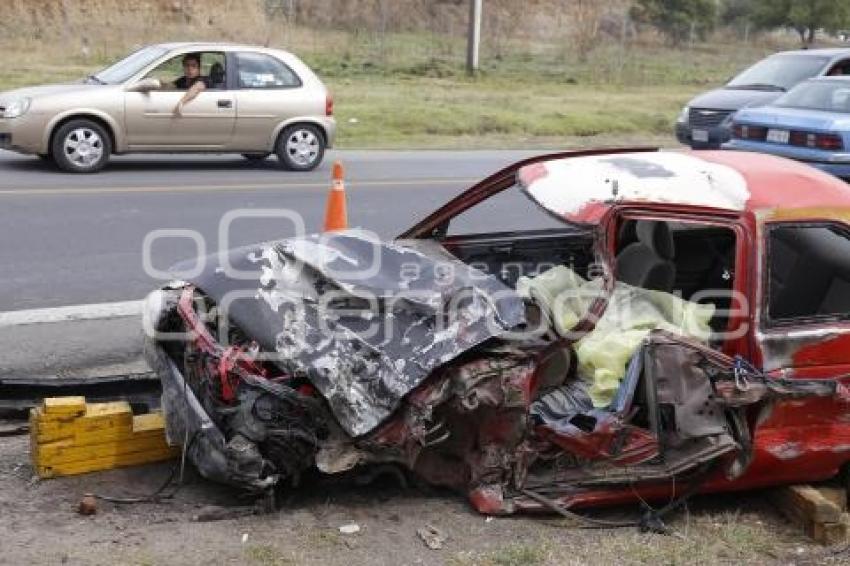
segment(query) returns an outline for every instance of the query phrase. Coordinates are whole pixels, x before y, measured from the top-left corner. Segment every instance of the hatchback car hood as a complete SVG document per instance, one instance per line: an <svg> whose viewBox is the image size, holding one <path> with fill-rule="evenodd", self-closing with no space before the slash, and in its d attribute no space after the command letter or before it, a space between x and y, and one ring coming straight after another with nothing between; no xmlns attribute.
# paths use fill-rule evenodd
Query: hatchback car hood
<svg viewBox="0 0 850 566"><path fill-rule="evenodd" d="M62 94L101 88L105 85L77 83L69 83L67 84L62 84L46 85L22 88L8 91L0 92L0 103L1 103L25 97L33 98L46 95L57 94Z"/></svg>
<svg viewBox="0 0 850 566"><path fill-rule="evenodd" d="M521 168L517 176L521 189L544 209L570 222L581 224L597 224L611 207L621 202L637 202L679 204L739 211L744 209L750 196L746 180L739 172L729 166L699 158L686 153L670 152L642 152L629 154L581 156L534 163Z"/></svg>
<svg viewBox="0 0 850 566"><path fill-rule="evenodd" d="M724 110L737 110L745 107L765 105L771 103L785 92L780 91L760 90L753 90L723 87L701 94L691 100L687 105L693 108L706 108Z"/></svg>
<svg viewBox="0 0 850 566"><path fill-rule="evenodd" d="M774 106L766 106L766 107L741 110L736 116L736 120L743 122L771 126L783 126L789 128L824 130L836 128L847 128L850 124L850 119L847 114L809 109L789 108Z"/></svg>
<svg viewBox="0 0 850 566"><path fill-rule="evenodd" d="M235 249L221 256L208 256L202 273L190 281L215 301L219 309L265 352L273 353L271 361L289 375L304 375L322 392L339 424L353 437L368 433L395 410L404 395L420 384L434 369L492 337L498 336L525 322L524 305L518 294L500 281L457 260L433 242L379 242L363 234L351 231L287 239Z"/></svg>

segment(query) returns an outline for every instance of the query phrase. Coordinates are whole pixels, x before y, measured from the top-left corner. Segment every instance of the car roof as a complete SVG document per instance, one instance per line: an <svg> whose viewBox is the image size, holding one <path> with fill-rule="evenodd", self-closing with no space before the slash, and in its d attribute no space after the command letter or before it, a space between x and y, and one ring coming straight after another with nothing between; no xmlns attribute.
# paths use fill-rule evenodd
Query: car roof
<svg viewBox="0 0 850 566"><path fill-rule="evenodd" d="M850 48L821 48L819 49L805 49L781 51L774 54L771 56L782 55L786 55L791 54L796 55L818 57L833 57L850 56Z"/></svg>
<svg viewBox="0 0 850 566"><path fill-rule="evenodd" d="M178 50L191 49L201 51L221 49L234 50L242 49L264 51L270 50L279 51L286 51L278 48L228 42L169 42L154 45L170 50Z"/></svg>
<svg viewBox="0 0 850 566"><path fill-rule="evenodd" d="M562 158L523 166L517 176L521 187L530 197L547 210L570 221L581 223L597 223L614 204L629 202L686 207L704 207L733 212L753 212L761 219L779 216L786 218L835 218L850 222L850 189L843 181L805 164L767 154L732 151L659 151L653 152L617 153Z"/></svg>
<svg viewBox="0 0 850 566"><path fill-rule="evenodd" d="M828 82L832 81L837 82L845 82L850 81L850 75L828 75L824 76L820 76L812 77L803 81L803 83L810 82Z"/></svg>

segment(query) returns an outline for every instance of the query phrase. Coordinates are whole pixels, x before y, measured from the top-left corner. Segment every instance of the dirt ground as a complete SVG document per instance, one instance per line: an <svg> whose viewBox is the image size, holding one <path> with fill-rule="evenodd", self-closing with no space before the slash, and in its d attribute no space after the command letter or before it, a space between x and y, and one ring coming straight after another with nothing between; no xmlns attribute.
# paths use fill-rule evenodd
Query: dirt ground
<svg viewBox="0 0 850 566"><path fill-rule="evenodd" d="M850 547L826 548L813 544L772 509L759 493L696 499L669 521L674 535L642 534L636 528L584 529L552 517L486 518L474 512L463 498L449 493L429 493L387 485L371 486L313 484L291 498L280 512L210 521L199 520L244 504L235 491L207 482L190 473L172 499L157 503L121 504L98 501L98 514L86 518L75 512L79 501L86 492L123 498L151 494L164 483L175 466L173 462L44 481L35 481L29 461L29 436L0 437L0 564L237 564L260 565L314 564L455 564L533 565L544 564L741 564L802 564L849 563ZM441 550L430 550L416 532L429 524L448 536ZM597 512L596 517L620 520L634 515L634 507ZM361 528L357 534L341 534L339 527L355 523Z"/></svg>

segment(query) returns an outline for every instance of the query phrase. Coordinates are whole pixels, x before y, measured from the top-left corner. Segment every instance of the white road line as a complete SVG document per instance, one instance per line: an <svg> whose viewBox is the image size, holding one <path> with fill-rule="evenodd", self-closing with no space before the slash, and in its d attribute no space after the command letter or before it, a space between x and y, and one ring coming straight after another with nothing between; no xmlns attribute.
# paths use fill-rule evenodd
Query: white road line
<svg viewBox="0 0 850 566"><path fill-rule="evenodd" d="M142 315L143 300L66 306L60 307L0 312L0 328L41 323L52 323L81 320L106 319Z"/></svg>

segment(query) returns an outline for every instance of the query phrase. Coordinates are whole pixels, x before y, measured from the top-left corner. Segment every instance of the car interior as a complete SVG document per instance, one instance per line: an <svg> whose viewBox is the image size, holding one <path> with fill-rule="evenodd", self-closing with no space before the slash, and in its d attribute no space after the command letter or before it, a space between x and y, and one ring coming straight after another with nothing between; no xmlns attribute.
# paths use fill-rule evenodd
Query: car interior
<svg viewBox="0 0 850 566"><path fill-rule="evenodd" d="M711 329L716 333L726 329L729 320L722 312L730 307L736 255L736 234L731 228L699 223L626 218L620 220L615 245L615 275L617 280L635 287L675 294L683 299L715 304L719 313L710 320ZM585 278L594 260L592 231L561 223L561 227L526 231L448 236L442 243L447 250L459 259L499 278L509 286L515 287L520 276L532 277L558 265L565 265ZM539 388L536 404L552 421L562 418L585 434L593 434L602 413L594 411L576 376L576 354L570 347L555 353L538 368ZM655 431L654 435L673 436L680 425L677 421L677 401L649 396L644 371L638 371L630 379L627 375L621 383L619 396L630 395L629 414L621 416L629 426ZM668 458L667 466L676 461L685 466L693 460L689 450L703 451L710 443L706 437L675 457ZM529 307L529 319L535 319L534 309ZM702 394L701 388L687 394L698 396ZM616 413L617 402L606 411ZM694 376L698 384L701 378Z"/></svg>
<svg viewBox="0 0 850 566"><path fill-rule="evenodd" d="M714 304L720 312L729 308L734 275L736 238L734 232L728 228L703 224L627 219L622 222L619 228L616 246L616 276L618 280L633 286L676 294L687 300ZM714 332L725 330L728 319L718 313L710 322Z"/></svg>
<svg viewBox="0 0 850 566"><path fill-rule="evenodd" d="M206 78L210 89L226 89L226 58L224 52L203 52L199 53L201 60L201 76ZM183 76L183 69L182 62L184 54L180 54L162 63L147 74L145 78L154 78L159 79L163 86L162 90L176 90L173 86L174 81Z"/></svg>
<svg viewBox="0 0 850 566"><path fill-rule="evenodd" d="M617 280L636 287L676 294L683 299L715 304L718 312L711 321L712 330L719 332L726 328L728 320L723 314L730 306L734 276L736 237L732 229L720 226L692 223L626 219L620 223L615 249L615 271ZM511 287L516 287L519 276L534 277L555 266L564 265L584 277L588 277L588 269L594 261L592 232L578 227L562 224L560 228L547 228L521 232L507 232L450 236L442 241L443 246L458 259L498 278Z"/></svg>
<svg viewBox="0 0 850 566"><path fill-rule="evenodd" d="M769 231L768 248L768 269L769 275L768 304L768 315L771 321L792 321L796 319L847 317L850 312L850 235L839 226L819 225L802 226L775 226Z"/></svg>
<svg viewBox="0 0 850 566"><path fill-rule="evenodd" d="M825 75L831 76L835 76L850 75L850 60L842 60L835 63L828 71Z"/></svg>

